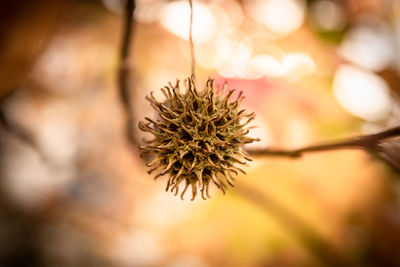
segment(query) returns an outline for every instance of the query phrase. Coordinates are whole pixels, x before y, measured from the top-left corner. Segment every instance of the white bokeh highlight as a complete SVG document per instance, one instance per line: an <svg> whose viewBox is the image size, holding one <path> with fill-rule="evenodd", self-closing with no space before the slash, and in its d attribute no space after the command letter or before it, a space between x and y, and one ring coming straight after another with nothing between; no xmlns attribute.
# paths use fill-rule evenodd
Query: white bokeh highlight
<svg viewBox="0 0 400 267"><path fill-rule="evenodd" d="M247 0L245 3L245 7L250 16L259 23L263 25L268 28L271 32L279 36L285 36L294 32L303 24L305 16L305 3L300 0Z"/></svg>
<svg viewBox="0 0 400 267"><path fill-rule="evenodd" d="M163 7L160 13L160 23L166 30L186 40L189 40L190 17L190 7L188 1L175 1L167 4ZM193 2L193 43L203 43L211 39L214 35L216 31L216 21L210 9L205 5L199 2Z"/></svg>
<svg viewBox="0 0 400 267"><path fill-rule="evenodd" d="M349 65L342 65L337 71L334 78L333 87L334 96L341 106L349 113L367 121L378 121L387 117L391 111L392 103L389 86L381 77L372 72Z"/></svg>
<svg viewBox="0 0 400 267"><path fill-rule="evenodd" d="M373 71L381 71L391 64L395 55L394 51L392 34L387 25L383 24L370 25L367 24L354 27L344 38L344 40L339 49L339 54L348 61L356 64Z"/></svg>

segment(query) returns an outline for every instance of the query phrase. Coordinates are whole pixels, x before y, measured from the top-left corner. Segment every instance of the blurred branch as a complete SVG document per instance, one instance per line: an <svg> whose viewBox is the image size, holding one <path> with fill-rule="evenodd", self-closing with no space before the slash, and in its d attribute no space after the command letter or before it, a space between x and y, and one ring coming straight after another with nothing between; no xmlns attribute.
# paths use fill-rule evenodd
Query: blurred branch
<svg viewBox="0 0 400 267"><path fill-rule="evenodd" d="M7 113L5 108L5 104L14 94L17 89L12 89L5 95L1 98L0 103L0 130L9 135L16 137L20 141L27 145L38 153L42 160L46 161L47 159L45 155L39 146L34 136L29 132L24 129L19 125L8 118Z"/></svg>
<svg viewBox="0 0 400 267"><path fill-rule="evenodd" d="M254 156L281 156L285 157L296 158L301 157L304 153L313 152L328 151L340 149L362 149L373 152L380 152L378 146L384 139L400 136L400 126L375 134L367 135L355 137L348 139L332 143L326 144L316 145L304 147L299 149L289 150L262 149L256 150L247 150L248 153Z"/></svg>
<svg viewBox="0 0 400 267"><path fill-rule="evenodd" d="M280 203L254 187L250 187L242 183L237 186L237 192L240 196L258 206L265 212L273 216L305 246L314 257L318 259L321 266L330 266L334 267L338 266L347 267L354 267L359 265L345 255L327 240L319 234L303 220Z"/></svg>
<svg viewBox="0 0 400 267"><path fill-rule="evenodd" d="M130 51L132 39L134 24L133 14L136 6L135 4L135 0L127 0L125 7L122 42L120 49L120 58L118 72L118 86L119 90L120 100L124 109L125 114L127 122L126 125L126 134L129 142L133 144L137 144L136 137L132 127L133 123L132 103L131 94L131 76L130 55Z"/></svg>

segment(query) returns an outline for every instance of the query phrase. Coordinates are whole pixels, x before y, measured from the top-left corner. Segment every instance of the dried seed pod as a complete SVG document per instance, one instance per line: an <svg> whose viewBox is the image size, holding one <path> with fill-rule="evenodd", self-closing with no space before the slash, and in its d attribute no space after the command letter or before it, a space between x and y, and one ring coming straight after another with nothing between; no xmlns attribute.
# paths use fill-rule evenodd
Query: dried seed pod
<svg viewBox="0 0 400 267"><path fill-rule="evenodd" d="M226 183L233 186L234 178L232 174L238 175L238 171L245 173L242 169L234 165L241 164L246 166L246 161L251 160L241 148L243 144L250 143L259 139L247 137L248 130L245 126L255 117L254 113L246 114L245 110L239 110L239 104L244 99L241 92L235 101L228 100L235 90L224 93L226 85L217 96L214 90L214 81L209 78L203 91L198 91L193 77L185 80L186 93L180 93L180 84L178 80L175 85L170 84L161 89L166 98L165 102L158 102L151 93L147 99L158 114L156 119L145 118L146 121L139 122L139 128L154 135L154 140L146 141L147 145L139 146L143 151L141 155L148 153L157 156L152 162L146 165L152 168L147 172L159 171L155 178L168 174L166 189L178 194L180 184L185 181L185 187L181 194L181 199L190 185L192 189L192 200L194 200L199 189L203 199L209 198L209 189L210 183L215 184L224 194L227 187Z"/></svg>

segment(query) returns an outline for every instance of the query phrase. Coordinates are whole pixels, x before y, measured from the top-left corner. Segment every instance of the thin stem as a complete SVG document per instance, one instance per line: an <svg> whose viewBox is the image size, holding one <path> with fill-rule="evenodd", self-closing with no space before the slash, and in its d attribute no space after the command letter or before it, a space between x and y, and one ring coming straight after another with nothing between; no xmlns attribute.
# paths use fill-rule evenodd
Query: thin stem
<svg viewBox="0 0 400 267"><path fill-rule="evenodd" d="M267 149L251 150L246 151L255 156L281 156L294 158L301 157L304 153L311 152L327 151L341 149L357 149L374 150L378 144L380 142L385 139L398 136L400 135L400 127L396 127L376 134L360 136L332 143L326 144L314 145L292 150Z"/></svg>
<svg viewBox="0 0 400 267"><path fill-rule="evenodd" d="M194 78L195 76L195 63L194 46L192 33L193 23L193 4L192 0L189 0L190 10L190 21L189 34L189 38L191 57L191 73Z"/></svg>
<svg viewBox="0 0 400 267"><path fill-rule="evenodd" d="M127 125L126 133L128 139L131 143L136 144L136 138L133 129L132 130L133 118L132 107L131 90L130 86L131 82L131 73L129 61L130 57L130 51L132 38L133 26L133 13L135 9L135 0L127 0L125 7L124 22L123 35L120 50L120 57L118 73L118 84L120 99L126 115Z"/></svg>

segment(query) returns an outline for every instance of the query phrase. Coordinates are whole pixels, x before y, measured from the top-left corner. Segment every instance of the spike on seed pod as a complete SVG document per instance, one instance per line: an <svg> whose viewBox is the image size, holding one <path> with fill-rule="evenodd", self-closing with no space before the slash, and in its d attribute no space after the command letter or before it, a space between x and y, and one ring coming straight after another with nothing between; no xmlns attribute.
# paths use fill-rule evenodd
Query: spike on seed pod
<svg viewBox="0 0 400 267"><path fill-rule="evenodd" d="M140 146L143 154L153 154L156 158L146 165L152 168L147 172L159 171L155 178L165 175L169 176L166 187L166 191L170 191L177 195L179 191L179 185L185 181L184 189L181 193L181 199L190 185L192 190L192 200L194 200L199 189L203 199L209 198L209 187L211 182L224 193L227 187L226 183L233 186L234 179L233 174L237 175L238 171L245 173L237 164L246 165L246 161L251 160L242 148L244 144L260 140L256 138L246 137L250 127L245 126L254 119L254 113L245 114L245 110L239 110L239 106L244 97L240 91L236 100L229 100L235 90L231 90L225 95L226 82L218 95L214 91L214 80L209 78L203 90L199 91L196 87L195 81L192 76L184 81L186 92L180 93L180 84L178 80L175 85L170 83L161 90L165 98L165 102L158 102L152 94L146 98L157 113L157 119L145 118L146 122L139 122L139 129L154 135L154 139L146 141L146 145Z"/></svg>

